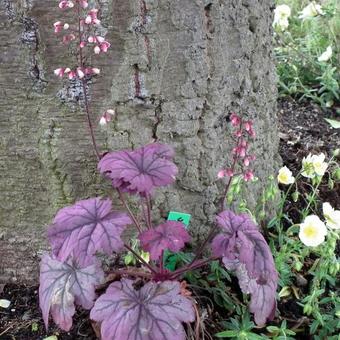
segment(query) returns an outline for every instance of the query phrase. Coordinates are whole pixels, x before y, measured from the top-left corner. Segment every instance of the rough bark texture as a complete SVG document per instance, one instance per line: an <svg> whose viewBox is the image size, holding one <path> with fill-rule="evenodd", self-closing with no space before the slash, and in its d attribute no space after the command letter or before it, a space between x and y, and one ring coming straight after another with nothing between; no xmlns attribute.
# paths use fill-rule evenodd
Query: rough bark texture
<svg viewBox="0 0 340 340"><path fill-rule="evenodd" d="M101 150L137 147L156 138L173 145L177 153L176 159L180 172L176 185L159 193L156 199L155 219L166 216L169 210L179 210L193 214L192 233L202 235L213 218L221 192L216 176L218 169L225 164L231 149L227 119L228 113L232 111L247 113L255 122L258 137L254 146L258 157L255 174L262 180L275 171L278 143L275 108L276 90L271 51L272 0L98 0L101 9L103 32L112 44L109 54L92 59L93 63L102 69L102 75L90 84L92 110L97 117L108 108L115 108L118 117L107 131L96 131ZM60 82L53 75L53 69L62 66L72 66L73 61L58 44L52 30L52 24L66 14L57 9L57 0L0 0L0 192L0 282L11 279L31 280L36 272L39 252L46 247L45 230L57 209L80 198L103 194L106 190L98 174L84 114L78 108L83 94L78 82ZM249 192L249 199L254 202L258 189Z"/></svg>

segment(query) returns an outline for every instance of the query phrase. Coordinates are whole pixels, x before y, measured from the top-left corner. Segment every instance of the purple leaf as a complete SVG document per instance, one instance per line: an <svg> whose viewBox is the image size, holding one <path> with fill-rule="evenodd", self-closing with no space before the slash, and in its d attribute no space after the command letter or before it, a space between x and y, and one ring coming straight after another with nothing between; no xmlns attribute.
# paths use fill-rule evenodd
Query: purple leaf
<svg viewBox="0 0 340 340"><path fill-rule="evenodd" d="M179 222L175 221L168 221L164 223L153 229L148 230L144 232L139 235L139 239L143 250L149 252L152 260L158 260L165 249L177 252L184 247L185 243L190 241L190 237L183 224Z"/></svg>
<svg viewBox="0 0 340 340"><path fill-rule="evenodd" d="M191 300L181 295L181 291L179 282L173 281L165 281L161 283L149 282L144 285L140 290L135 290L132 280L123 279L119 282L112 283L107 289L106 293L98 298L90 314L91 319L101 322L102 320L101 329L102 340L155 340L185 340L186 335L181 322L193 322L195 318L194 308Z"/></svg>
<svg viewBox="0 0 340 340"><path fill-rule="evenodd" d="M272 254L268 245L263 236L248 215L244 214L237 215L230 211L224 211L217 216L217 223L222 229L222 233L216 236L212 242L213 255L223 257L223 262L228 270L235 270L238 278L241 289L245 292L251 294L250 310L254 313L256 323L261 325L265 323L267 319L273 317L276 305L276 293L278 277Z"/></svg>
<svg viewBox="0 0 340 340"><path fill-rule="evenodd" d="M171 147L163 144L153 143L132 151L121 151L108 153L102 158L98 165L100 172L107 175L112 181L112 185L122 191L133 194L137 193L143 196L151 194L154 188L167 185L173 183L177 174L178 170L172 159L174 153Z"/></svg>
<svg viewBox="0 0 340 340"><path fill-rule="evenodd" d="M92 308L96 296L95 291L95 286L101 283L104 277L104 273L97 264L91 265L84 268L80 267L71 259L64 263L52 258L46 253L42 258L40 266L40 275L39 302L46 328L48 328L49 313L51 312L54 322L63 330L68 331L72 326L72 317L75 311L75 303L80 304L83 308L88 309Z"/></svg>
<svg viewBox="0 0 340 340"><path fill-rule="evenodd" d="M48 237L52 247L53 252L59 260L64 261L72 254L83 264L89 264L93 259L95 252L99 250L109 254L113 251L118 252L123 248L123 242L120 237L122 232L126 226L131 223L130 218L124 213L111 211L112 205L109 199L103 200L96 198L80 201L73 205L59 210L52 225L50 225L48 232Z"/></svg>

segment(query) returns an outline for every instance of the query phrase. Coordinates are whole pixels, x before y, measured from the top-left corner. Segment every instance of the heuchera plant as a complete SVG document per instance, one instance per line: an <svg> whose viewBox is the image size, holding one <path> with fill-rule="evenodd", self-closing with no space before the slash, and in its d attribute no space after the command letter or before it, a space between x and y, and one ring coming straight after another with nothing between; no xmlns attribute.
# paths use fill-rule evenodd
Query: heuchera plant
<svg viewBox="0 0 340 340"><path fill-rule="evenodd" d="M233 150L232 164L218 172L218 178L226 178L226 183L215 224L190 263L171 272L164 267L164 251L178 252L191 240L190 235L180 221L166 221L155 227L152 220L152 198L155 189L173 183L178 170L173 161L174 151L170 146L159 143L152 143L137 149L112 152L100 155L95 141L86 90L88 78L99 73L98 69L85 65L85 50L90 43L94 53L106 52L110 44L96 34L95 26L100 24L97 9L88 10L88 2L79 0L75 1L61 1L59 7L63 10L75 10L77 25L74 33L68 33L62 38L63 44L77 43L77 66L73 68L64 67L56 70L55 74L61 77L67 75L69 79L77 78L82 81L84 93L84 108L87 115L93 146L99 162L98 167L100 173L110 180L127 212L113 211L111 199L93 198L80 201L59 211L48 229L48 237L51 247L51 254L45 254L41 260L39 298L45 324L47 329L50 315L60 328L67 331L71 328L76 304L90 310L91 319L101 324L101 336L103 340L140 340L155 339L160 340L185 339L186 335L183 324L195 321L195 302L181 281L182 276L187 272L204 266L217 259L237 276L242 291L251 295L250 310L254 315L257 324L262 325L274 315L276 306L276 292L278 277L269 247L255 223L245 214L239 215L225 208L225 199L233 177L240 174L246 182L255 177L248 167L255 157L248 153L249 140L255 136L252 123L233 113L230 117L236 145ZM111 254L125 251L132 253L140 263L139 270L118 269L114 273L117 279L112 282L105 280L97 253ZM121 235L130 224L136 227L141 248L150 254L151 262L147 263L133 248L130 242L124 240ZM126 195L134 195L140 198L140 214L133 213L126 200ZM70 29L71 25L59 21L54 24L55 33ZM104 294L97 298L96 287L104 282L109 285ZM204 256L204 251L211 242L211 257ZM109 109L101 119L100 125L108 114Z"/></svg>

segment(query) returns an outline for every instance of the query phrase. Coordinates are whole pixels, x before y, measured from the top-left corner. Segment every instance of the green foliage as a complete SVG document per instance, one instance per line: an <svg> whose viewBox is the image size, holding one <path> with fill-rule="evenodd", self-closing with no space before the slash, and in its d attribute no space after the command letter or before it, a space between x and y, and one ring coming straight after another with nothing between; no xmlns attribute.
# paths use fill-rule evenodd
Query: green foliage
<svg viewBox="0 0 340 340"><path fill-rule="evenodd" d="M238 316L234 318L232 318L227 322L223 322L222 324L226 330L222 332L217 333L216 336L218 338L228 338L244 340L256 340L267 339L267 337L262 335L261 336L251 331L255 328L255 325L250 319L249 313L242 309L242 317Z"/></svg>
<svg viewBox="0 0 340 340"><path fill-rule="evenodd" d="M283 30L276 28L275 33L275 52L277 63L277 69L279 80L279 91L281 96L290 95L302 98L307 97L324 107L330 107L337 101L339 101L339 89L340 79L338 62L339 58L340 24L340 3L336 0L328 0L322 2L322 10L324 14L303 20L298 17L303 8L312 2L303 0L276 0L277 5L287 4L291 9L291 15L289 18L289 25L287 29ZM318 61L318 57L326 50L328 46L331 46L333 51L332 56L328 61Z"/></svg>

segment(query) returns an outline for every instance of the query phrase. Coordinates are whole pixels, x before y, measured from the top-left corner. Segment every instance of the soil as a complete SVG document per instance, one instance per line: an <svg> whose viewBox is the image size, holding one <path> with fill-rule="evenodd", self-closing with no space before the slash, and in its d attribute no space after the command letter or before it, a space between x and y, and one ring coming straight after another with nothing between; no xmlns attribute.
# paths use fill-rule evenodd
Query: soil
<svg viewBox="0 0 340 340"><path fill-rule="evenodd" d="M323 118L335 118L337 113L330 111L324 112L316 105L312 103L298 103L288 98L279 101L280 154L284 164L296 174L300 170L302 158L309 153L325 153L329 158L336 148L340 148L340 131L332 128ZM39 340L55 334L59 340L93 340L97 339L90 323L87 311L77 310L71 332L60 332L51 321L48 333L45 329L38 303L38 288L21 285L8 284L0 288L0 299L7 299L11 301L10 307L6 309L0 307L0 340ZM279 303L280 316L285 318L290 326L303 327L307 319L303 316L301 308L294 299ZM340 209L340 186L338 182L331 191L326 182L320 186L320 195L323 200L330 202L335 208ZM215 325L219 315L217 311L210 311L207 322ZM286 208L293 220L298 218L289 204ZM301 335L295 339L312 339L307 335ZM306 189L303 185L299 189L302 193ZM219 330L214 329L213 334ZM214 320L210 322L209 317Z"/></svg>

